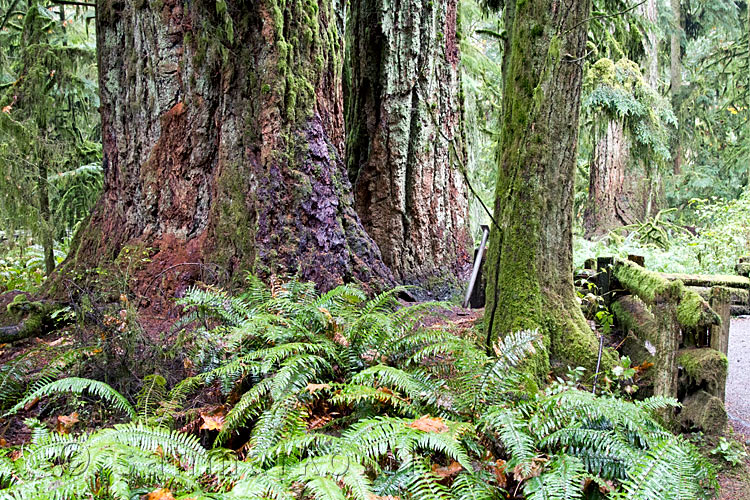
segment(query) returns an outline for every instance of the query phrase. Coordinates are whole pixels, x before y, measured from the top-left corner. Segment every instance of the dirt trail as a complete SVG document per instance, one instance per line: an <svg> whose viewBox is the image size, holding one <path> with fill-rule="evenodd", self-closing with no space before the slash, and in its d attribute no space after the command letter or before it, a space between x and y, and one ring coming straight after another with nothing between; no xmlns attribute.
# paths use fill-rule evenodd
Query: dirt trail
<svg viewBox="0 0 750 500"><path fill-rule="evenodd" d="M726 406L730 421L736 433L744 435L745 439L750 439L750 318L742 317L731 320L728 353L729 368L726 389Z"/></svg>

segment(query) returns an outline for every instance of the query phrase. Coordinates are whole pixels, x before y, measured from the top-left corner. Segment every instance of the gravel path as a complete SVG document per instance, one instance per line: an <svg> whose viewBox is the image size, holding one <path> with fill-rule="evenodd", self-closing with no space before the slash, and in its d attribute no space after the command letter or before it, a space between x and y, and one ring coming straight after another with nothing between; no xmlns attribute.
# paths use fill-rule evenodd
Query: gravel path
<svg viewBox="0 0 750 500"><path fill-rule="evenodd" d="M745 435L745 439L750 439L750 318L746 317L732 319L729 338L728 355L729 367L726 388L726 400L725 405L732 425L737 433Z"/></svg>

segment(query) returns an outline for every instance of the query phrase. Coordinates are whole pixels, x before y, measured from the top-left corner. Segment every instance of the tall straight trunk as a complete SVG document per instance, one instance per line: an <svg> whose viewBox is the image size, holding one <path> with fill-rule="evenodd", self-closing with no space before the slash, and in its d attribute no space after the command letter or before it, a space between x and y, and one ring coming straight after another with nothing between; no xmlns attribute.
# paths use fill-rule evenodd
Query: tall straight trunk
<svg viewBox="0 0 750 500"><path fill-rule="evenodd" d="M647 0L641 7L641 12L644 17L652 26L650 26L643 41L645 53L646 70L647 80L651 88L658 91L659 83L659 63L658 59L659 41L655 28L658 18L658 10L656 0Z"/></svg>
<svg viewBox="0 0 750 500"><path fill-rule="evenodd" d="M634 222L634 217L630 204L630 198L625 185L633 182L626 182L629 159L629 144L624 132L624 127L622 121L617 119L610 119L607 123L606 131L596 144L590 170L589 196L584 216L585 237L590 238L601 236L618 227Z"/></svg>
<svg viewBox="0 0 750 500"><path fill-rule="evenodd" d="M493 227L488 258L488 276L485 324L489 342L519 329L539 329L548 348L531 363L539 377L545 376L549 367L549 357L561 363L592 368L596 365L597 343L577 304L573 281L572 243L573 195L577 150L583 58L586 51L588 20L591 7L590 0L555 1L551 0L526 0L505 11L505 25L510 37L504 67L504 102L494 214L499 227ZM610 356L605 356L605 367Z"/></svg>
<svg viewBox="0 0 750 500"><path fill-rule="evenodd" d="M659 78L659 40L655 28L658 21L658 9L656 0L648 0L641 7L642 13L647 21L651 24L643 42L644 46L646 67L646 76L650 87L658 93L660 89ZM653 206L663 198L663 188L661 180L662 176L658 168L655 168L642 162L642 165L649 180L645 215L649 216L658 209Z"/></svg>
<svg viewBox="0 0 750 500"><path fill-rule="evenodd" d="M462 132L457 23L457 0L436 2L431 0L404 0L393 2L382 0L352 0L347 31L348 92L346 98L347 160L349 173L355 186L356 209L365 227L378 244L385 262L402 281L419 282L433 275L460 274L469 260L468 203L464 181L459 168L465 153L464 137Z"/></svg>
<svg viewBox="0 0 750 500"><path fill-rule="evenodd" d="M48 188L48 170L46 162L46 158L42 158L37 167L37 188L39 211L41 235L46 276L49 276L55 270L54 249L54 243L53 230L50 211Z"/></svg>
<svg viewBox="0 0 750 500"><path fill-rule="evenodd" d="M343 99L341 84L343 51L337 14L342 6L338 0L294 2L267 0L228 2L173 0L146 2L121 2L102 0L97 4L97 34L103 145L104 191L87 224L77 235L66 267L91 268L109 263L136 247L150 256L139 263L135 289L150 297L155 276L167 281L165 270L179 270L179 278L172 277L171 288L184 288L207 266L215 274L240 278L245 270L264 276L294 274L328 288L348 279L391 281L391 275L381 260L377 246L366 233L356 214L343 160L344 144Z"/></svg>
<svg viewBox="0 0 750 500"><path fill-rule="evenodd" d="M681 49L682 28L680 0L670 0L673 24L670 42L670 81L671 95L673 108L678 119L678 126L681 126L680 113L681 98L682 76ZM672 150L673 170L675 174L679 174L681 170L682 160L682 147L680 137L681 132L679 129L673 139Z"/></svg>

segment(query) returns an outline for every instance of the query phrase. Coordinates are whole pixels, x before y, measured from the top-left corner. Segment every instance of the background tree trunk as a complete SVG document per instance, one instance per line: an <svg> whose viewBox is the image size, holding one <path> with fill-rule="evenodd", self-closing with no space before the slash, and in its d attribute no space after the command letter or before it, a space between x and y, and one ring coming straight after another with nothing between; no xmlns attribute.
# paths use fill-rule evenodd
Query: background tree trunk
<svg viewBox="0 0 750 500"><path fill-rule="evenodd" d="M584 216L585 238L599 237L620 226L630 224L636 220L630 204L631 200L625 184L633 184L626 181L629 158L629 143L625 135L622 121L610 119L607 124L606 131L596 144L590 170L590 181L588 201Z"/></svg>
<svg viewBox="0 0 750 500"><path fill-rule="evenodd" d="M293 273L327 288L349 279L390 281L390 273L381 261L378 248L364 230L355 211L343 160L344 140L342 77L342 42L336 16L341 6L337 0L320 0L307 2L171 0L156 2L124 2L101 0L96 8L104 161L104 192L84 229L78 232L66 266L83 270L123 259L125 253L149 256L137 264L136 287L143 295L152 295L153 277L168 269L180 269L180 276L164 286L180 289L198 277L201 265L211 267L228 276L241 277L239 271L251 270L262 276Z"/></svg>
<svg viewBox="0 0 750 500"><path fill-rule="evenodd" d="M682 78L681 50L682 26L680 0L670 0L673 24L670 42L670 84L672 104L678 123L678 129L673 140L672 150L673 170L674 174L679 174L681 170L682 158L682 149L680 137L682 123L680 119L681 113L680 114Z"/></svg>
<svg viewBox="0 0 750 500"><path fill-rule="evenodd" d="M549 0L528 0L516 4L515 12L506 8L505 27L511 35L504 73L504 104L494 218L502 227L493 227L488 258L488 277L485 322L489 342L519 329L538 329L542 332L551 358L574 366L595 367L597 343L577 304L573 283L572 244L572 214L582 72L591 2L587 0L560 2ZM533 368L540 377L546 376L550 364L545 352L536 357Z"/></svg>
<svg viewBox="0 0 750 500"><path fill-rule="evenodd" d="M366 229L379 245L385 263L405 282L420 282L428 276L461 273L469 261L468 202L463 178L458 167L457 156L463 159L465 151L461 122L462 103L460 99L459 52L457 29L457 1L403 0L394 3L381 0L354 0L351 4L347 32L347 67L349 71L346 114L348 171L355 186L356 207Z"/></svg>
<svg viewBox="0 0 750 500"><path fill-rule="evenodd" d="M651 24L643 41L645 54L646 77L650 87L656 92L660 93L659 60L659 54L660 42L656 30L658 19L658 9L656 0L648 0L641 7L643 16ZM664 195L664 187L662 181L662 172L658 169L641 161L642 167L646 173L648 181L645 215L649 217L653 213L658 211L659 206L663 203Z"/></svg>

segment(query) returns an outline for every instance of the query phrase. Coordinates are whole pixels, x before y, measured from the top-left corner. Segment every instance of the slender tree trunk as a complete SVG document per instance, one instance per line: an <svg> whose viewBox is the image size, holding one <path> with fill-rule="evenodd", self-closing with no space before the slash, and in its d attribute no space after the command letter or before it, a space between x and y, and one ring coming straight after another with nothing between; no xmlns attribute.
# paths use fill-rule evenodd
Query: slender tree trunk
<svg viewBox="0 0 750 500"><path fill-rule="evenodd" d="M92 268L118 260L126 250L141 249L149 256L140 263L134 287L143 295L153 296L154 276L166 281L165 270L178 269L181 275L168 286L178 290L198 278L201 266L240 279L244 270L264 276L296 274L327 289L345 280L391 282L390 271L382 264L377 246L366 233L356 214L343 160L344 138L342 79L342 40L336 16L342 7L339 0L292 2L261 0L230 2L167 0L156 2L122 2L99 0L97 7L97 34L102 116L104 191L85 228L78 232L66 268Z"/></svg>
<svg viewBox="0 0 750 500"><path fill-rule="evenodd" d="M629 196L625 187L629 160L629 144L625 135L622 121L610 119L607 124L606 131L595 145L594 156L590 170L590 181L588 202L584 215L585 238L593 238L601 236L618 227L634 222Z"/></svg>
<svg viewBox="0 0 750 500"><path fill-rule="evenodd" d="M654 28L658 20L658 10L656 0L647 0L641 7L642 13L646 20L652 25L649 29L643 42L645 53L647 79L651 88L658 90L659 86L659 63L658 59L659 45L659 40L656 32Z"/></svg>
<svg viewBox="0 0 750 500"><path fill-rule="evenodd" d="M384 261L404 281L417 282L434 275L459 274L469 261L468 204L464 182L458 166L465 152L461 121L457 11L457 1L405 0L390 2L382 0L352 0L347 37L347 67L349 71L346 116L348 169L355 186L356 207L366 229L379 245Z"/></svg>
<svg viewBox="0 0 750 500"><path fill-rule="evenodd" d="M643 16L651 25L648 30L644 41L646 76L649 86L657 92L660 92L659 63L659 56L660 42L655 29L658 19L658 9L656 0L648 0L641 7ZM664 197L662 181L662 176L659 168L656 168L641 161L641 165L645 172L649 180L647 188L647 197L645 211L647 217L656 212Z"/></svg>
<svg viewBox="0 0 750 500"><path fill-rule="evenodd" d="M671 36L670 57L670 72L671 94L673 108L678 120L678 127L682 126L680 116L682 77L681 48L682 28L680 0L670 0L672 13L673 27ZM677 133L674 138L672 148L673 170L675 174L679 174L681 170L682 160L682 147L680 138L681 130L678 129Z"/></svg>
<svg viewBox="0 0 750 500"><path fill-rule="evenodd" d="M42 245L44 255L45 271L47 276L51 275L55 268L54 251L54 243L53 230L50 212L48 188L48 171L45 157L40 159L37 169L37 187Z"/></svg>
<svg viewBox="0 0 750 500"><path fill-rule="evenodd" d="M511 37L504 71L504 104L494 218L501 226L493 228L488 258L488 278L485 323L489 342L519 329L540 329L549 350L536 356L533 368L540 377L545 376L549 367L548 353L553 360L567 364L592 368L596 365L597 343L578 305L573 284L572 241L573 193L577 146L582 70L591 4L590 0L528 0L516 3L516 10L506 9L505 25Z"/></svg>

